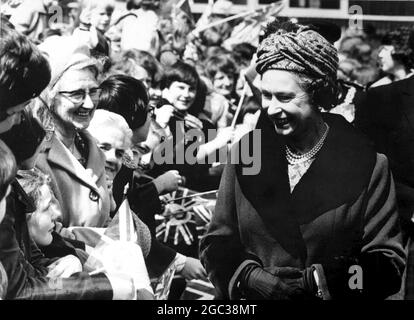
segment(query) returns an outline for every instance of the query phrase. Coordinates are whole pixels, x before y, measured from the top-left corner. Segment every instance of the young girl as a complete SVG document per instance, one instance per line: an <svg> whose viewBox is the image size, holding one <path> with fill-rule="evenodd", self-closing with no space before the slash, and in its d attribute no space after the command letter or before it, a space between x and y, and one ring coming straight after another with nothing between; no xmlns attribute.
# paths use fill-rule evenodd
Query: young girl
<svg viewBox="0 0 414 320"><path fill-rule="evenodd" d="M36 168L31 170L19 170L17 176L19 182L36 208L35 212L28 213L26 216L29 233L31 237L41 250L44 255L48 258L64 257L70 255L79 258L77 262L83 264L87 258L87 254L81 251L86 249L85 244L79 241L70 240L71 233L67 232L65 234L60 225L56 220L61 216L61 208L50 186L51 181L49 177ZM62 231L60 235L54 230ZM61 235L66 235L68 239L63 238Z"/></svg>
<svg viewBox="0 0 414 320"><path fill-rule="evenodd" d="M201 82L196 70L188 64L179 61L166 71L161 80L160 84L163 99L155 110L155 115L157 123L166 130L173 142L174 150L172 163L164 164L156 162L156 169L165 173L166 169L173 170L177 170L186 178L187 186L198 191L207 190L218 187L218 181L209 176L209 166L206 161L207 157L226 145L230 142L233 136L232 130L222 129L214 139L209 138L209 129L216 129L209 121L198 119L203 109L205 97L200 96L201 90ZM177 157L180 152L180 148L184 148L185 159L178 159ZM154 156L162 156L163 151L167 151L162 149L154 154ZM195 130L199 131L198 135L194 136ZM195 144L199 144L199 148L194 148Z"/></svg>

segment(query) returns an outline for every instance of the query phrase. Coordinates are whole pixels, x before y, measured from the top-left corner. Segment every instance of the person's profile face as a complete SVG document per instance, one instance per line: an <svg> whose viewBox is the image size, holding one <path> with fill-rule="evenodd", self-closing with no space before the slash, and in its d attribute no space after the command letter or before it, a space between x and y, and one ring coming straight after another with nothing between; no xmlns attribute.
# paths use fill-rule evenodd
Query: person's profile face
<svg viewBox="0 0 414 320"><path fill-rule="evenodd" d="M161 143L165 141L167 135L166 134L165 129L161 128L156 121L152 119L148 134L146 140L142 141L135 146L136 151L139 153L139 163L141 168L147 168L151 165L152 159L152 154L157 148Z"/></svg>
<svg viewBox="0 0 414 320"><path fill-rule="evenodd" d="M391 54L393 54L395 49L394 46L390 45L385 45L380 48L378 55L378 63L381 70L387 73L392 72L396 64L394 59Z"/></svg>
<svg viewBox="0 0 414 320"><path fill-rule="evenodd" d="M32 237L36 244L43 246L47 246L51 244L53 238L52 234L55 228L55 222L57 218L61 215L61 210L59 204L57 200L51 192L50 187L46 184L39 188L40 198L38 202L36 211L28 217L28 225L30 236Z"/></svg>

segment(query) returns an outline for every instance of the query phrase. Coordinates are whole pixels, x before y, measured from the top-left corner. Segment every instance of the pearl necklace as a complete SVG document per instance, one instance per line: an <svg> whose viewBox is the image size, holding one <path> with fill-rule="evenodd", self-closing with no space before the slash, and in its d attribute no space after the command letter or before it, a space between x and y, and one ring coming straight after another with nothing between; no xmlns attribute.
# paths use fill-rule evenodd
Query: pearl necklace
<svg viewBox="0 0 414 320"><path fill-rule="evenodd" d="M328 124L325 123L325 127L326 127L325 131L320 139L317 143L311 150L306 153L302 154L298 154L293 151L286 145L286 158L289 164L296 164L304 162L309 161L315 157L316 155L321 149L324 144L330 128L329 128Z"/></svg>

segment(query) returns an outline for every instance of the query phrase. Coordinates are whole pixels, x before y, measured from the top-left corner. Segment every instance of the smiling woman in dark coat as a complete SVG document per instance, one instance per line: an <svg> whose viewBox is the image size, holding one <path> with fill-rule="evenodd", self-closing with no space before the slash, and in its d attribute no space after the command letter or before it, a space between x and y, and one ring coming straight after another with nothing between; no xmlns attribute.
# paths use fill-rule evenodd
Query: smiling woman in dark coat
<svg viewBox="0 0 414 320"><path fill-rule="evenodd" d="M335 105L338 60L336 49L324 38L311 28L291 23L274 22L268 26L258 50L257 70L262 77L262 112L257 127L261 132L260 173L254 176L246 176L243 164L227 164L221 183L217 206L207 233L201 243L201 257L211 280L217 289L219 299L336 299L371 298L383 299L399 290L405 259L397 217L394 183L385 156L376 153L371 144L340 116L320 113L320 108L329 109ZM248 133L241 142L258 143L252 139L254 133ZM362 288L357 280L359 275L363 277ZM233 152L239 152L237 145ZM348 283L356 283L355 288Z"/></svg>

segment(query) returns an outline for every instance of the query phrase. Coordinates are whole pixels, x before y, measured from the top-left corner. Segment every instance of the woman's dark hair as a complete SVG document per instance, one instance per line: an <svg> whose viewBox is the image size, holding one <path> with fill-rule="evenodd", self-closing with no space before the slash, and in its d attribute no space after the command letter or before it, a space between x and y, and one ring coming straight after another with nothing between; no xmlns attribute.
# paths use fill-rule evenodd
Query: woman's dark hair
<svg viewBox="0 0 414 320"><path fill-rule="evenodd" d="M141 81L129 76L123 75L113 75L106 79L100 86L101 92L99 101L97 105L97 109L104 109L118 114L124 117L132 131L144 125L147 119L148 107L149 99L146 88Z"/></svg>
<svg viewBox="0 0 414 320"><path fill-rule="evenodd" d="M247 97L245 102L243 104L239 115L236 121L236 125L237 124L243 123L244 118L246 114L254 114L261 109L261 107L259 103L253 98L255 97Z"/></svg>
<svg viewBox="0 0 414 320"><path fill-rule="evenodd" d="M127 0L126 7L128 11L136 9L139 9L140 8L140 4L136 5L134 0Z"/></svg>
<svg viewBox="0 0 414 320"><path fill-rule="evenodd" d="M249 65L257 49L257 48L249 43L244 42L238 44L234 46L232 52L232 56L234 60L237 64L239 66L245 65L245 64Z"/></svg>
<svg viewBox="0 0 414 320"><path fill-rule="evenodd" d="M134 0L128 0L126 4L126 7L128 11L130 10L137 9L141 8L141 7L155 10L156 9L159 7L159 1L155 0L142 0L138 5L134 3Z"/></svg>
<svg viewBox="0 0 414 320"><path fill-rule="evenodd" d="M193 103L188 111L188 113L194 116L198 117L203 110L206 102L206 98L208 93L208 89L206 83L205 85L204 81L200 80L197 88L196 93L195 99Z"/></svg>
<svg viewBox="0 0 414 320"><path fill-rule="evenodd" d="M170 87L172 83L176 81L185 83L197 89L198 89L200 80L197 72L195 68L188 64L181 61L177 61L177 62L167 69L163 75L160 81L160 86L161 90L165 89Z"/></svg>
<svg viewBox="0 0 414 320"><path fill-rule="evenodd" d="M405 67L407 71L414 67L414 29L407 27L401 27L397 29L389 32L383 37L382 43L384 45L390 45L394 46L394 52L392 55L393 59L399 62Z"/></svg>
<svg viewBox="0 0 414 320"><path fill-rule="evenodd" d="M17 169L16 162L13 154L10 150L5 143L0 140L0 201L4 198L7 192L8 187L12 182L16 175Z"/></svg>
<svg viewBox="0 0 414 320"><path fill-rule="evenodd" d="M39 121L35 118L31 112L26 111L21 114L21 120L19 124L13 126L9 131L0 134L0 138L10 149L14 155L18 165L22 164L22 162L34 156L34 155L46 136L46 132L43 128Z"/></svg>
<svg viewBox="0 0 414 320"><path fill-rule="evenodd" d="M159 63L154 56L147 52L135 49L131 49L121 53L120 55L116 56L113 60L110 72L114 74L117 73L129 74L132 68L131 65L132 62L146 70L153 81L158 81L161 73L161 67Z"/></svg>
<svg viewBox="0 0 414 320"><path fill-rule="evenodd" d="M207 93L207 88L204 83L200 80L199 76L195 68L188 64L181 61L177 61L177 62L167 69L163 75L160 81L160 89L162 90L170 87L172 83L176 81L185 83L196 89L196 94L194 102L188 111L191 115L197 116L202 111L204 106Z"/></svg>
<svg viewBox="0 0 414 320"><path fill-rule="evenodd" d="M211 80L213 80L217 73L221 72L232 77L236 80L237 78L237 68L235 62L229 57L225 55L220 55L222 56L214 56L209 59L206 61L205 70L207 77Z"/></svg>
<svg viewBox="0 0 414 320"><path fill-rule="evenodd" d="M30 40L10 27L5 21L0 21L0 120L7 109L20 104L37 96L46 88L50 81L51 77L51 72L49 64L46 59Z"/></svg>

